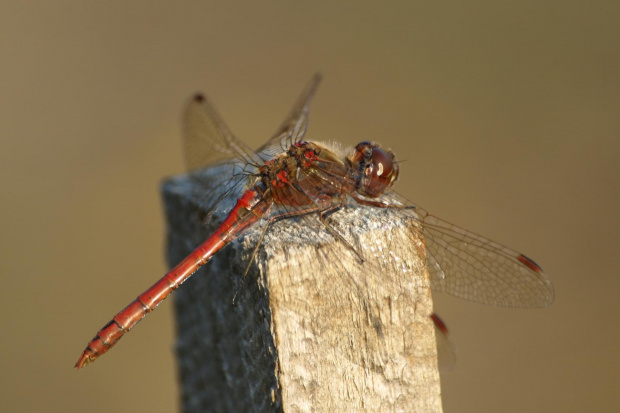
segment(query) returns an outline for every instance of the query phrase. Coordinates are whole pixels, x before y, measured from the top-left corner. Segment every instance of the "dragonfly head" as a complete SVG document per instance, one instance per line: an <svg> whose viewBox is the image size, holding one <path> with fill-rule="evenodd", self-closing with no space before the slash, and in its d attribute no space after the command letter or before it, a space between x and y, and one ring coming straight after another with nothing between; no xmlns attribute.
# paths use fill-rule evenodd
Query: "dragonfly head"
<svg viewBox="0 0 620 413"><path fill-rule="evenodd" d="M385 150L379 147L376 143L365 141L358 144L349 159L355 175L356 181L356 192L362 195L372 198L378 197L391 187L396 180L399 172L398 165L395 161L395 155L389 150Z"/></svg>

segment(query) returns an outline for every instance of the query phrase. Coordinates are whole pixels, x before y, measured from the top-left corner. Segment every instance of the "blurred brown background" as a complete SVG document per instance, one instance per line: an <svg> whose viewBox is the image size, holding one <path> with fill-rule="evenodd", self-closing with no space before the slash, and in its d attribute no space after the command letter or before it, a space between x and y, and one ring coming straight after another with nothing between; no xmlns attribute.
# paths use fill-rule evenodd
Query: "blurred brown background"
<svg viewBox="0 0 620 413"><path fill-rule="evenodd" d="M158 188L161 178L183 172L179 116L184 100L198 89L208 93L235 133L255 147L273 133L306 82L317 69L326 76L315 102L308 138L353 143L371 138L391 147L404 162L397 189L410 199L442 217L529 254L547 271L557 290L554 306L543 310L517 310L488 307L444 296L436 298L437 310L449 325L458 348L458 364L452 373L442 375L445 412L556 412L615 411L620 405L620 338L618 333L620 170L620 3L612 1L514 2L479 1L396 2L380 6L370 1L259 2L1 2L0 23L0 80L1 278L0 398L3 411L53 412L178 411L171 300L167 302L106 357L79 373L71 367L94 332L165 271L163 212Z"/></svg>

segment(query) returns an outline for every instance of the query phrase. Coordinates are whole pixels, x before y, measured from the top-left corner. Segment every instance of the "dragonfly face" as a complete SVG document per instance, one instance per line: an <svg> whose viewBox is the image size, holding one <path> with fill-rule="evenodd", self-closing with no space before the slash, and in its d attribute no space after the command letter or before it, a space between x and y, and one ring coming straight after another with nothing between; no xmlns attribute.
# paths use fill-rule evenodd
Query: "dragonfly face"
<svg viewBox="0 0 620 413"><path fill-rule="evenodd" d="M398 177L399 172L398 165L395 161L395 156L391 151L382 149L379 145L365 140L357 145L353 154L349 160L356 175L357 181L356 188L356 192L364 196L371 198L375 198L380 196L391 187Z"/></svg>

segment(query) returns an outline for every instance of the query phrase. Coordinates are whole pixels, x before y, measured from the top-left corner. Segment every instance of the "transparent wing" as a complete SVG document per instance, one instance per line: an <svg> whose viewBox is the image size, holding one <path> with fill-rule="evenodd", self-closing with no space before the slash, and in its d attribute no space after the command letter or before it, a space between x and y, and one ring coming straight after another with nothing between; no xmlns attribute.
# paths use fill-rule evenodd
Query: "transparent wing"
<svg viewBox="0 0 620 413"><path fill-rule="evenodd" d="M257 150L258 153L272 156L277 152L285 151L293 144L303 138L308 127L310 107L312 99L319 85L322 78L321 73L316 73L312 78L294 105L292 110L277 131L273 137Z"/></svg>
<svg viewBox="0 0 620 413"><path fill-rule="evenodd" d="M443 372L451 371L456 363L456 348L449 334L448 328L440 317L436 313L432 313L430 317L435 327L435 336L437 345L437 349L439 370Z"/></svg>
<svg viewBox="0 0 620 413"><path fill-rule="evenodd" d="M187 168L190 173L190 178L194 183L193 187L195 192L192 196L201 209L209 212L203 219L208 222L212 214L228 206L222 201L226 198L239 196L247 186L259 167L263 163L260 157L245 144L234 136L213 106L203 95L197 94L187 103L183 119L185 136L184 146ZM214 175L204 168L214 164L220 164L223 168L220 173Z"/></svg>
<svg viewBox="0 0 620 413"><path fill-rule="evenodd" d="M236 159L248 164L262 164L261 160L250 147L234 136L225 123L205 96L197 94L187 103L183 119L185 137L184 142L185 157L188 171L194 171L215 163L219 163Z"/></svg>
<svg viewBox="0 0 620 413"><path fill-rule="evenodd" d="M413 219L420 221L427 253L427 265L431 280L432 291L445 293L480 303L508 307L543 307L552 303L554 296L553 286L540 268L533 260L518 252L432 215L420 207L411 203L393 192L389 192L383 200L404 207Z"/></svg>

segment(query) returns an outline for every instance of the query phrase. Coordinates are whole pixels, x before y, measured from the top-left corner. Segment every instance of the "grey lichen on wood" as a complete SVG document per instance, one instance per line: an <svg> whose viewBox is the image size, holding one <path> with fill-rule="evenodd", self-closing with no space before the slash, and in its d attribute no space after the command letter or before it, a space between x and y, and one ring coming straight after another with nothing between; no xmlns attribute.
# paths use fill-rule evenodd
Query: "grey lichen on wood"
<svg viewBox="0 0 620 413"><path fill-rule="evenodd" d="M274 411L297 412L365 411L396 412L441 412L440 388L433 323L430 318L432 304L428 276L424 263L424 248L416 227L398 210L363 207L342 209L328 218L328 222L347 240L349 246L336 239L315 216L278 221L269 228L249 273L243 277L247 260L263 228L254 228L220 253L174 294L178 328L177 352L182 390L182 404L185 412L220 411ZM183 176L168 180L163 188L168 220L169 260L173 265L206 238L214 228L200 225L205 216L197 200L193 181ZM365 260L362 264L351 249L360 253Z"/></svg>

